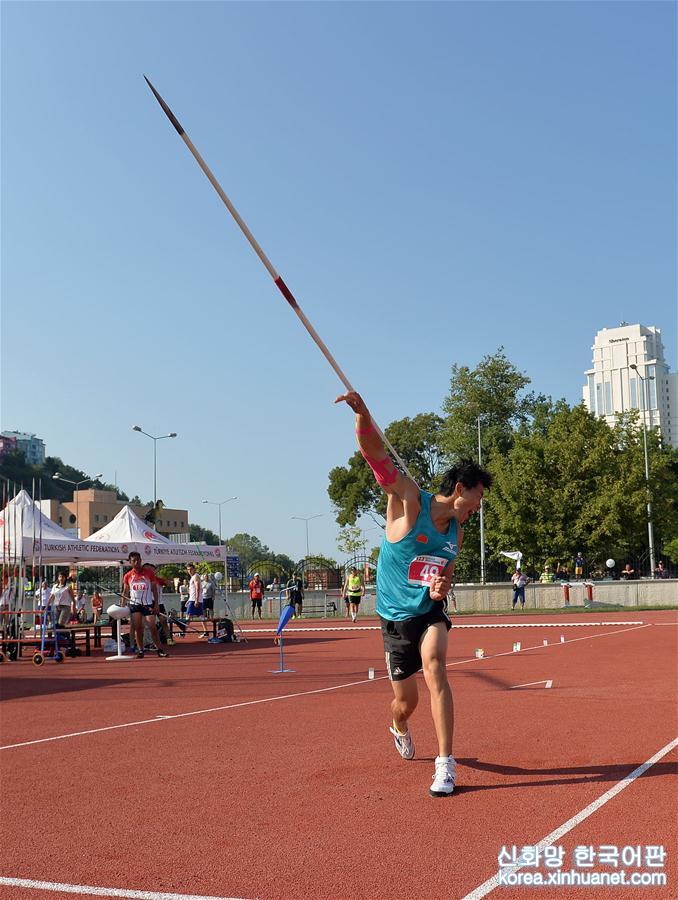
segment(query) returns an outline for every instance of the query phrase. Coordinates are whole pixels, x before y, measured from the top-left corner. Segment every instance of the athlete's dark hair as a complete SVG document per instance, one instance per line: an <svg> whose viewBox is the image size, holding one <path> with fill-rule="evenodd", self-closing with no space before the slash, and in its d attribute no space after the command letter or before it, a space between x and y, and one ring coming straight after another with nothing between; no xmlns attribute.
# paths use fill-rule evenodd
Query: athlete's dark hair
<svg viewBox="0 0 678 900"><path fill-rule="evenodd" d="M444 473L441 481L439 493L445 496L450 496L454 493L455 485L460 482L466 489L471 489L481 484L488 490L492 484L492 475L471 459L462 459L452 467Z"/></svg>
<svg viewBox="0 0 678 900"><path fill-rule="evenodd" d="M137 557L141 562L141 554L135 551L133 551L129 553L128 557L128 561L131 561L133 557Z"/></svg>

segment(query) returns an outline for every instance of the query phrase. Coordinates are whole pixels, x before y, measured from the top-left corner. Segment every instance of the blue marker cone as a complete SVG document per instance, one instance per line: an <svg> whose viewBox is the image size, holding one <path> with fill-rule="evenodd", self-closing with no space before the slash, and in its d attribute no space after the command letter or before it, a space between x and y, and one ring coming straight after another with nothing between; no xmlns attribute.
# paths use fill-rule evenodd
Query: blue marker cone
<svg viewBox="0 0 678 900"><path fill-rule="evenodd" d="M283 638L283 631L285 627L294 613L294 606L288 605L282 609L280 616L276 634L278 638L280 655L280 665L278 670L270 670L272 674L278 674L296 671L291 669L285 668L284 663Z"/></svg>

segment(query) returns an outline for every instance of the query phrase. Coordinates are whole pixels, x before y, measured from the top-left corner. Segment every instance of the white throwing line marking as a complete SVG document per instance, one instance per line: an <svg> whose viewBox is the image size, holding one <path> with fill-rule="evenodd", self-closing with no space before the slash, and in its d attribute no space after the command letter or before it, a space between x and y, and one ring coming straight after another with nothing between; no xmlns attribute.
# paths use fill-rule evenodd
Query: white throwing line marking
<svg viewBox="0 0 678 900"><path fill-rule="evenodd" d="M0 747L0 751L35 745L75 737L99 733L136 726L163 722L169 719L177 719L283 700L333 691L365 684L373 684L389 676L379 676L374 679L364 679L334 686L282 695L182 713L108 726L7 745ZM621 634L651 626L642 624L633 628L626 628L616 631L590 635L560 643L548 645L549 648L560 647L582 640L590 640L610 635ZM479 658L473 657L447 664L448 667L479 661ZM514 655L512 650L483 657L487 660L504 656ZM520 651L522 654L535 649L545 649L542 644L527 647Z"/></svg>
<svg viewBox="0 0 678 900"><path fill-rule="evenodd" d="M204 895L169 893L141 890L133 890L85 885L67 884L16 878L0 877L0 885L12 887L20 887L47 891L108 897L133 898L133 900L239 900L239 898L229 898L213 895Z"/></svg>
<svg viewBox="0 0 678 900"><path fill-rule="evenodd" d="M447 664L446 668L451 666L463 664L469 662L477 662L482 659L487 660L505 656L518 656L532 650L541 650L567 646L573 643L585 640L591 640L607 636L618 634L622 634L651 627L650 623L638 625L632 628L626 628L616 631L587 635L583 637L569 639L568 641L545 645L541 644L523 648L519 651L506 651L481 657L474 657Z"/></svg>
<svg viewBox="0 0 678 900"><path fill-rule="evenodd" d="M460 624L453 616L451 620L453 630L466 629L521 628L538 628L549 627L554 628L577 627L597 627L631 625L643 625L643 621L630 620L626 621L611 621L607 622L599 621L573 622L533 622ZM292 626L284 630L287 635L303 632L352 631L377 631L381 630L380 626L336 626L296 627ZM270 628L243 628L244 632L250 634L263 633L261 634L276 633L277 630L274 626ZM675 624L673 623L660 623L664 624Z"/></svg>
<svg viewBox="0 0 678 900"><path fill-rule="evenodd" d="M553 684L553 680L542 680L539 681L512 686L511 689L521 688L523 687L534 686L544 684L546 689L551 688Z"/></svg>
<svg viewBox="0 0 678 900"><path fill-rule="evenodd" d="M608 802L642 775L653 765L678 746L678 738L675 738L648 760L637 768L597 799L541 840L535 846L540 849L553 844ZM497 873L466 896L462 900L479 900L499 886L499 873ZM512 872L522 867L523 863L508 867Z"/></svg>
<svg viewBox="0 0 678 900"><path fill-rule="evenodd" d="M170 715L157 716L151 719L118 724L92 729L8 745L0 746L0 750L5 750L45 743L74 737L143 725L163 722L169 719L177 719L261 704L338 690L354 686L371 683L377 679L363 679L358 681L322 688L242 702Z"/></svg>

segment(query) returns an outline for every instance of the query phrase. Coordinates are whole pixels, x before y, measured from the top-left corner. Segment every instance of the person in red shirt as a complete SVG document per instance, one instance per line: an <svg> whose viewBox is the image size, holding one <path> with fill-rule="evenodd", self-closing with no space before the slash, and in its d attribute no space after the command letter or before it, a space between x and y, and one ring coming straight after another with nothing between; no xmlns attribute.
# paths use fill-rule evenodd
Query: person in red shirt
<svg viewBox="0 0 678 900"><path fill-rule="evenodd" d="M161 647L156 621L158 611L157 579L152 569L143 567L140 555L132 551L127 558L132 568L125 575L123 581L123 597L128 603L130 610L130 629L136 639L137 648L136 657L141 660L144 656L144 619L147 623L159 657L166 657L170 655Z"/></svg>
<svg viewBox="0 0 678 900"><path fill-rule="evenodd" d="M103 608L103 599L99 590L95 590L92 596L93 624L97 624L100 620Z"/></svg>
<svg viewBox="0 0 678 900"><path fill-rule="evenodd" d="M249 583L249 588L252 607L252 619L255 619L255 610L257 611L260 621L262 617L262 604L264 593L264 584L260 577L259 573L255 573L253 578Z"/></svg>

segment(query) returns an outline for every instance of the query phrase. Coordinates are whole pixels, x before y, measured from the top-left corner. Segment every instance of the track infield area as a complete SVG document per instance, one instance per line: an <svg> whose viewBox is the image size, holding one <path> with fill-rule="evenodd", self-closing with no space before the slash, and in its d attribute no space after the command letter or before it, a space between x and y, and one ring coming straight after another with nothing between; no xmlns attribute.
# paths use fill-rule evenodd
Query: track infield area
<svg viewBox="0 0 678 900"><path fill-rule="evenodd" d="M192 635L170 648L171 657L107 663L101 653L35 669L28 658L2 667L0 897L15 900L77 895L172 900L195 898L454 900L469 897L677 898L676 831L678 748L676 689L678 611L556 616L463 617L453 620L447 663L454 697L457 788L452 798L432 799L428 794L436 748L426 688L420 675L420 705L410 722L418 753L409 763L397 756L388 729L391 692L375 620L293 621L286 631L284 664L294 672L273 674L281 662L267 623L246 624L248 643L212 646ZM518 885L517 876L573 873L623 876L625 886L578 887L560 883L540 889ZM516 863L498 868L498 855L507 863L515 845ZM536 847L540 855L536 864L522 847ZM652 876L655 886L631 885Z"/></svg>

